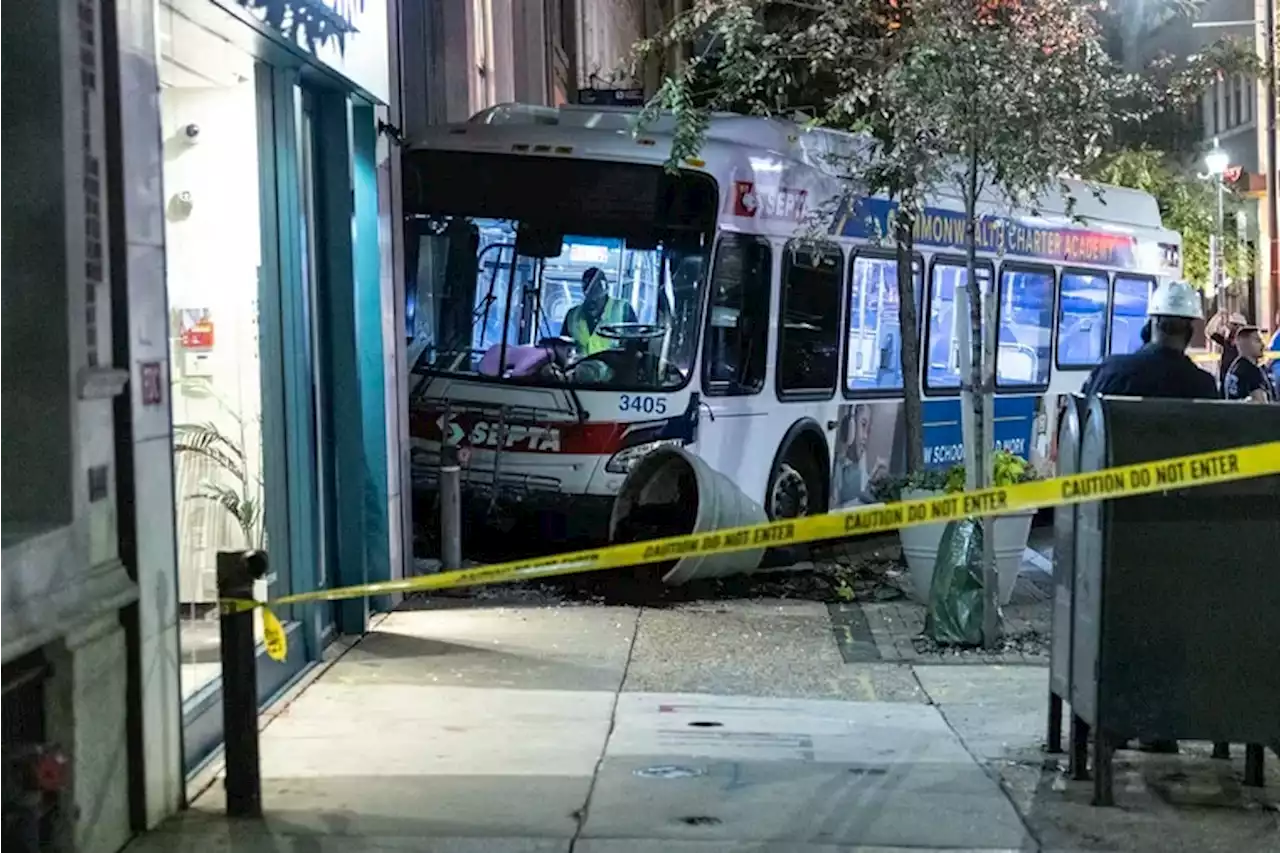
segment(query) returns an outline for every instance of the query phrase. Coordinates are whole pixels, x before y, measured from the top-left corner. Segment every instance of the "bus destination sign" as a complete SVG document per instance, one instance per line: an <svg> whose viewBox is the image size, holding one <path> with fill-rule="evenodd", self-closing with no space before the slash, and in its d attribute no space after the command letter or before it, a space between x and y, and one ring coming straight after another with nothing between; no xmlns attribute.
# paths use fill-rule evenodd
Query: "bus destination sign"
<svg viewBox="0 0 1280 853"><path fill-rule="evenodd" d="M1142 269L1142 263L1137 251L1138 240L1135 236L1072 227L1048 226L1008 217L984 216L977 221L977 248L983 252L1031 257L1059 262L1101 265L1133 270ZM959 211L927 207L916 220L913 230L915 244L963 250L965 246L965 215ZM837 217L834 230L843 236L873 239L888 234L888 220L895 203L882 199L858 199L851 213L846 212Z"/></svg>

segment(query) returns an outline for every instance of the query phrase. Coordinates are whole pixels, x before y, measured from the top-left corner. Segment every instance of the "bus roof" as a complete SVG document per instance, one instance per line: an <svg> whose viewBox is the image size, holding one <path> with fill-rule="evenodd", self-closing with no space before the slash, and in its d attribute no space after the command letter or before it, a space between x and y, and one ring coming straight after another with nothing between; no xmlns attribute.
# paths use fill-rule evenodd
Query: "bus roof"
<svg viewBox="0 0 1280 853"><path fill-rule="evenodd" d="M837 173L856 171L847 167L870 149L868 137L771 118L718 113L711 116L701 151L687 165L708 172L720 185L724 228L779 234L796 231L798 210L805 207L810 215L825 202L849 195ZM410 143L410 149L434 149L594 159L663 164L668 160L676 119L661 113L638 134L634 133L639 108L502 104L480 112L465 123L434 127ZM1164 228L1156 200L1148 192L1065 179L1066 194L1051 188L1031 211L1024 208L1010 221L1043 231L1074 232L1083 228L1105 240L1121 239L1144 245L1144 256L1165 255L1158 261L1133 262L1132 268L1167 276L1180 274L1180 235ZM941 188L930 197L927 210L947 221L964 210L958 195ZM1008 217L1009 204L991 190L980 201L980 215L993 218ZM752 208L749 221L739 224L741 193L752 193L751 204L763 204L759 217ZM868 216L883 218L888 200L868 199L875 209ZM833 210L841 229L855 216L850 210ZM852 223L841 234L864 237ZM940 223L954 230L954 220Z"/></svg>

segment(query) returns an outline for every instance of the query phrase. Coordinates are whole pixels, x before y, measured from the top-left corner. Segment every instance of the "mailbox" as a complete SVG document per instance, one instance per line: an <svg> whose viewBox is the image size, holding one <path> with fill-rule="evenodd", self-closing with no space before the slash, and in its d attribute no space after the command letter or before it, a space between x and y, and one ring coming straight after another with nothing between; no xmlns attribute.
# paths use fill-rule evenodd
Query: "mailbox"
<svg viewBox="0 0 1280 853"><path fill-rule="evenodd" d="M1280 740L1280 570L1280 475L1078 505L1076 513L1074 603L1072 611L1069 693L1073 713L1094 732L1094 803L1111 804L1111 751L1126 740L1196 739L1247 744L1246 783L1262 785L1262 745ZM1080 469L1086 471L1272 441L1280 435L1280 407L1224 402L1110 398L1090 400L1081 438Z"/></svg>
<svg viewBox="0 0 1280 853"><path fill-rule="evenodd" d="M1050 753L1061 752L1061 742L1064 702L1070 701L1072 613L1075 577L1075 544L1077 504L1058 506L1054 512L1053 601L1051 628L1049 704L1047 747ZM1079 472L1081 429L1086 410L1084 398L1077 395L1063 397L1064 407L1059 419L1056 448L1056 470L1058 476L1068 476ZM1079 777L1084 762L1077 762L1077 740L1082 738L1078 726L1073 725L1071 762L1073 776Z"/></svg>

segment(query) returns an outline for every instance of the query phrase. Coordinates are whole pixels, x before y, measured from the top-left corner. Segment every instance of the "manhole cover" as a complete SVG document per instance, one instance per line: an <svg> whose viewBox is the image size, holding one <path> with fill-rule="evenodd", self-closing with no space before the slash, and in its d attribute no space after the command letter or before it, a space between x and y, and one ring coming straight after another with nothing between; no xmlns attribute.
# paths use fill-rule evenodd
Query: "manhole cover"
<svg viewBox="0 0 1280 853"><path fill-rule="evenodd" d="M689 726L694 727L708 728L717 727L722 727L723 723L716 721L695 721L688 723Z"/></svg>
<svg viewBox="0 0 1280 853"><path fill-rule="evenodd" d="M705 770L693 767L674 765L657 765L635 770L633 774L644 778L674 779L698 777L705 774Z"/></svg>

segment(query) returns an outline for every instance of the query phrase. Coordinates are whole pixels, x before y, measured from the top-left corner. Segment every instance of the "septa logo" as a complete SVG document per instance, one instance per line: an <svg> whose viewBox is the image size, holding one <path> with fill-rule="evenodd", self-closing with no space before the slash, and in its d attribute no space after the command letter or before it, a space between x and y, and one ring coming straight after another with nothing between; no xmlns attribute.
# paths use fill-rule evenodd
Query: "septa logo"
<svg viewBox="0 0 1280 853"><path fill-rule="evenodd" d="M801 220L804 214L807 191L782 187L776 190L766 191L757 190L752 181L735 181L733 208L734 215L747 218Z"/></svg>
<svg viewBox="0 0 1280 853"><path fill-rule="evenodd" d="M754 182L744 181L735 181L734 214L741 217L754 217L758 208L758 200L754 190Z"/></svg>

